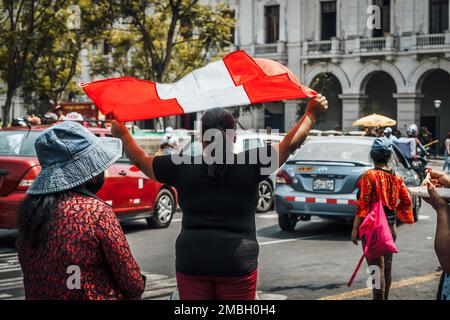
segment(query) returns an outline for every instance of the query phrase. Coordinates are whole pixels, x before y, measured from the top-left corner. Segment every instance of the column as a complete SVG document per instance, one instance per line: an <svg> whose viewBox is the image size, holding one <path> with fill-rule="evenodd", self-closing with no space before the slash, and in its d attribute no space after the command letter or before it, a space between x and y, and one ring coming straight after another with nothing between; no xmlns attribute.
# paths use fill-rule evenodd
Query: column
<svg viewBox="0 0 450 320"><path fill-rule="evenodd" d="M264 44L265 42L264 20L264 7L263 5L260 1L257 5L257 10L255 18L257 19L257 38L256 40L257 44Z"/></svg>
<svg viewBox="0 0 450 320"><path fill-rule="evenodd" d="M410 124L415 123L419 126L420 124L420 117L421 113L420 110L421 100L424 96L422 94L412 93L399 93L393 95L397 100L397 128L403 133L401 134L406 134L406 129Z"/></svg>
<svg viewBox="0 0 450 320"><path fill-rule="evenodd" d="M280 31L279 37L279 41L282 42L286 42L287 40L287 21L286 16L287 5L285 0L284 1L280 1L280 18L279 16L280 22L279 20L280 25L279 28L280 26L279 33Z"/></svg>
<svg viewBox="0 0 450 320"><path fill-rule="evenodd" d="M367 95L361 94L342 94L338 96L342 101L342 109L343 107L342 116L342 128L344 132L347 132L357 130L352 124L355 121L360 118L360 111L364 106L368 97Z"/></svg>
<svg viewBox="0 0 450 320"><path fill-rule="evenodd" d="M288 100L290 101L285 101L284 108L284 126L285 132L287 132L293 128L294 128L297 123L298 114L297 116L298 101L294 100Z"/></svg>

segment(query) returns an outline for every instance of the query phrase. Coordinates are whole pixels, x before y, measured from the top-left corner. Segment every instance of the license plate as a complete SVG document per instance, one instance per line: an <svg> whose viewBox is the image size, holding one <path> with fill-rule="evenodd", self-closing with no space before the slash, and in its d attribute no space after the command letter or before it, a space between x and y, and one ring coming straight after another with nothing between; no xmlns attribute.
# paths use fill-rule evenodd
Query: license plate
<svg viewBox="0 0 450 320"><path fill-rule="evenodd" d="M313 181L313 189L317 191L334 191L334 185L335 181L334 180L326 179L317 179Z"/></svg>

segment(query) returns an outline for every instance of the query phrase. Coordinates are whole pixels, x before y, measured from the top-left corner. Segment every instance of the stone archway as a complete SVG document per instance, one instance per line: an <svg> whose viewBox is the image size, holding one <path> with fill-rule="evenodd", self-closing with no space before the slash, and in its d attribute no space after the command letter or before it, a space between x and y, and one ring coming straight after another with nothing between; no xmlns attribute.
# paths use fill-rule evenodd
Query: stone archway
<svg viewBox="0 0 450 320"><path fill-rule="evenodd" d="M423 97L420 104L420 123L422 127L425 127L432 133L433 137L439 139L440 143L437 147L436 151L442 152L441 148L448 132L450 132L450 122L447 120L450 119L450 73L442 69L432 69L423 73L422 77L418 79L417 84L421 86L418 89ZM442 102L441 106L437 111L435 108L434 100L441 100Z"/></svg>
<svg viewBox="0 0 450 320"><path fill-rule="evenodd" d="M391 63L384 61L378 61L366 64L359 72L353 81L351 89L351 93L356 94L365 94L368 82L370 80L370 76L378 72L385 72L392 78L395 83L398 92L404 92L406 87L406 82L405 78L400 70L396 66Z"/></svg>
<svg viewBox="0 0 450 320"><path fill-rule="evenodd" d="M360 115L363 116L374 113L381 114L393 119L397 119L397 102L394 96L397 92L397 85L394 79L387 72L381 71L374 71L366 76L362 83L366 99L365 103L360 106Z"/></svg>
<svg viewBox="0 0 450 320"><path fill-rule="evenodd" d="M334 75L338 79L342 89L342 93L349 93L351 89L351 84L349 78L343 69L336 65L331 63L319 63L310 68L306 73L304 77L304 83L309 85L316 77L322 74L326 74L328 73Z"/></svg>
<svg viewBox="0 0 450 320"><path fill-rule="evenodd" d="M342 114L342 100L339 98L342 93L342 88L341 84L339 80L334 74L330 73L323 73L316 75L308 85L315 90L326 96L328 100L330 107L328 111L320 118L317 121L314 128L320 130L342 130L343 119Z"/></svg>

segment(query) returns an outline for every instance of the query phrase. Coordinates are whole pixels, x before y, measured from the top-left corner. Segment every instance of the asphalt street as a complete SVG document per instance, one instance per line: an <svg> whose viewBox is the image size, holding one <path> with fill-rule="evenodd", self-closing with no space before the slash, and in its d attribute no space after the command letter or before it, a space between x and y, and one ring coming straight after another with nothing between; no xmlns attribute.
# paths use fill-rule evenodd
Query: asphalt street
<svg viewBox="0 0 450 320"><path fill-rule="evenodd" d="M371 299L371 291L365 286L368 275L366 271L367 265L364 263L352 287L348 288L347 283L362 253L361 249L350 242L351 223L341 223L315 218L308 222L299 222L294 232L286 232L279 230L276 212L272 211L265 214L256 214L257 234L260 245L258 292L259 299ZM419 223L412 225L400 225L397 245L400 252L394 256L393 271L393 287L390 299L419 299L434 300L439 282L439 265L433 249L436 218L434 210L427 204L423 203ZM143 299L166 299L176 289L175 272L175 242L181 227L182 213L178 211L168 229L149 229L143 220L125 224L123 228L136 259L149 280ZM14 232L0 231L0 299L24 299L22 276L13 243Z"/></svg>

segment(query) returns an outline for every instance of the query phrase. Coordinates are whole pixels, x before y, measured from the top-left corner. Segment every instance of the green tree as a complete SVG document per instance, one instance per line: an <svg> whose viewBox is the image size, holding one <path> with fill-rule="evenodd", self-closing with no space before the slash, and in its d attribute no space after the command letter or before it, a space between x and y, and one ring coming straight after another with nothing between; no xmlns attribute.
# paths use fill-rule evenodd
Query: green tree
<svg viewBox="0 0 450 320"><path fill-rule="evenodd" d="M231 45L232 31L235 24L235 20L229 6L224 4L219 4L214 7L200 4L198 0L149 0L145 1L128 0L110 1L110 8L112 12L121 16L122 26L113 28L104 33L104 39L112 48L111 56L98 56L93 59L93 72L105 75L111 75L115 74L137 76L150 80L160 82L170 82L178 79L187 73L203 65L210 60L223 55Z"/></svg>
<svg viewBox="0 0 450 320"><path fill-rule="evenodd" d="M96 40L114 21L115 17L110 11L107 1L99 1L83 0L77 2L76 6L60 8L51 18L48 23L52 25L49 31L47 44L41 52L33 69L26 69L22 89L22 95L25 101L33 105L34 113L41 114L48 110L49 104L59 102L66 92L77 93L82 93L76 81L76 77L79 73L80 52L85 48L89 48ZM71 18L76 19L71 22Z"/></svg>
<svg viewBox="0 0 450 320"><path fill-rule="evenodd" d="M122 23L104 33L104 39L111 47L111 53L107 55L97 55L92 58L92 73L106 76L132 76L158 82L172 82L212 60L222 57L230 48L235 21L232 10L225 3L214 6L200 4L198 0L122 0L109 2L111 10L120 16Z"/></svg>
<svg viewBox="0 0 450 320"><path fill-rule="evenodd" d="M66 5L67 1L61 0L42 0L38 1L28 0L1 0L0 5L0 79L6 83L6 100L2 110L3 127L7 125L9 121L9 115L13 98L22 84L26 69L32 70L34 67L42 51L48 43L50 31L53 25L49 22L58 10Z"/></svg>

